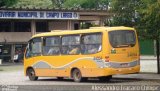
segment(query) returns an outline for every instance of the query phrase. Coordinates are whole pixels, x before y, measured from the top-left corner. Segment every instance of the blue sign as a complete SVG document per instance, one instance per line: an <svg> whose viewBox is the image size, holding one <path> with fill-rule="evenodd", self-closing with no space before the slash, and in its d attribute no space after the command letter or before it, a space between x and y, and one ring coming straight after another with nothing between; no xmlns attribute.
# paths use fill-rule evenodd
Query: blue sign
<svg viewBox="0 0 160 91"><path fill-rule="evenodd" d="M79 19L79 14L75 12L59 12L45 11L8 11L0 10L0 18L3 19L1 18L6 19Z"/></svg>

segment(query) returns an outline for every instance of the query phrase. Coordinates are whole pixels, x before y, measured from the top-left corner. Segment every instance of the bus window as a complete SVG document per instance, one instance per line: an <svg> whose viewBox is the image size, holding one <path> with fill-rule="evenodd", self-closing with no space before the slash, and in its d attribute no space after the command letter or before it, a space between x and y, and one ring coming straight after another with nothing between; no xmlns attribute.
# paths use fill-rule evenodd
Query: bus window
<svg viewBox="0 0 160 91"><path fill-rule="evenodd" d="M90 34L86 35L86 34L82 36L82 43L81 47L82 51L82 54L93 54L98 52L102 50L101 49L102 37L101 33L96 33L98 34Z"/></svg>
<svg viewBox="0 0 160 91"><path fill-rule="evenodd" d="M43 51L43 55L59 55L60 53L60 43L61 43L60 39L61 41L60 37L45 37L44 40Z"/></svg>
<svg viewBox="0 0 160 91"><path fill-rule="evenodd" d="M112 46L113 47L115 48L120 47L126 47L130 46L133 47L135 45L136 41L136 39L134 31L126 30L121 30L117 31L110 31L109 34L109 39Z"/></svg>
<svg viewBox="0 0 160 91"><path fill-rule="evenodd" d="M30 58L29 57L41 55L41 49L42 45L41 38L35 38L31 40L28 45L26 53L26 58Z"/></svg>
<svg viewBox="0 0 160 91"><path fill-rule="evenodd" d="M62 37L62 52L60 53L65 54L79 54L80 52L80 36L78 35L73 35L69 36L66 36Z"/></svg>

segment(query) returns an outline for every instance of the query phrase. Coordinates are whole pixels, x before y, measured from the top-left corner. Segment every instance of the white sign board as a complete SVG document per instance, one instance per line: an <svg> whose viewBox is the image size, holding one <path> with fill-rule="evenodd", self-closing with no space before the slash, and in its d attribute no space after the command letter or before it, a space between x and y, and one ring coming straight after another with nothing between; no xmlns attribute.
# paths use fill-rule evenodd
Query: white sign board
<svg viewBox="0 0 160 91"><path fill-rule="evenodd" d="M56 11L58 12L52 11L54 12L50 11L12 11L4 10L0 10L0 19L79 19L79 14L76 12L60 12Z"/></svg>

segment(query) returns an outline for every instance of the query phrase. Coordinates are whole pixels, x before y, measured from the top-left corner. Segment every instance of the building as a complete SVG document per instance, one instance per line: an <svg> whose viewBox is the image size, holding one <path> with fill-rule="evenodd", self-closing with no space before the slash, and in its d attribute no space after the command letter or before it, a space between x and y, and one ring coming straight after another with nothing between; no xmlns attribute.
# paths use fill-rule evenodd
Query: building
<svg viewBox="0 0 160 91"><path fill-rule="evenodd" d="M84 28L84 23L88 24L92 21L98 22L99 27L100 26L103 26L103 23L105 19L111 15L108 11L109 10L101 9L83 9L77 8L77 9L51 8L44 8L46 9L38 8L24 8L18 7L20 8L13 7L9 8L5 7L6 8L0 8L0 59L2 59L4 63L5 62L12 62L13 60L14 55L18 52L23 52L26 46L27 42L31 37L33 35L39 33L45 32L49 32L52 30L76 30L82 28Z"/></svg>

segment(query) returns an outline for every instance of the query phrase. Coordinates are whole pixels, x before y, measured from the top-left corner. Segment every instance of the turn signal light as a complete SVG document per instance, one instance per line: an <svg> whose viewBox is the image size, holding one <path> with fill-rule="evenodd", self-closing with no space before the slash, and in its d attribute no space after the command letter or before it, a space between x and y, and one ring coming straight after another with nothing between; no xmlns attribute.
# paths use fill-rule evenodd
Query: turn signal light
<svg viewBox="0 0 160 91"><path fill-rule="evenodd" d="M109 61L109 56L105 56L105 62L109 62L110 60Z"/></svg>

